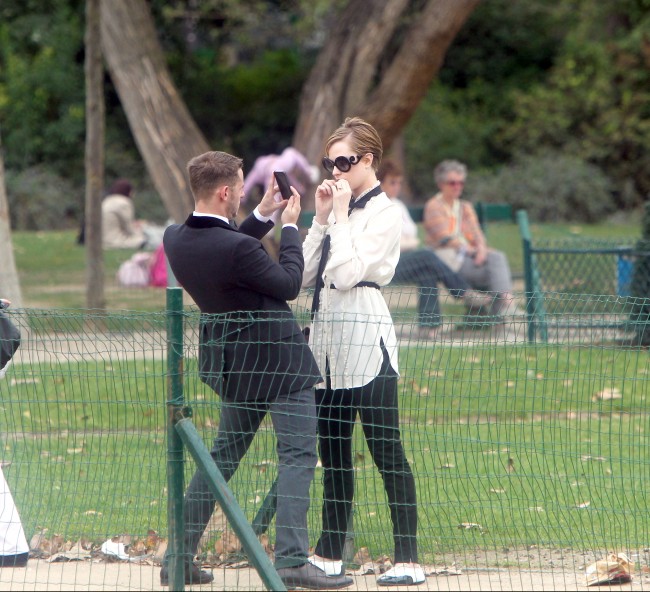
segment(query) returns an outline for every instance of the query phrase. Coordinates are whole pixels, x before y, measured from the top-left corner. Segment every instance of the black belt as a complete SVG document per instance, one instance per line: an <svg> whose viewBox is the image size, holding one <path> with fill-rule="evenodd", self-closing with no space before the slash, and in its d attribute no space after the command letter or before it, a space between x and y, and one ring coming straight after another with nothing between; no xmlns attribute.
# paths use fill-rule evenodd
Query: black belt
<svg viewBox="0 0 650 592"><path fill-rule="evenodd" d="M374 288L380 291L380 287L377 283L373 282L366 281L362 281L358 283L352 288L365 287L369 287ZM334 284L330 284L330 288L333 289L337 289L335 285Z"/></svg>

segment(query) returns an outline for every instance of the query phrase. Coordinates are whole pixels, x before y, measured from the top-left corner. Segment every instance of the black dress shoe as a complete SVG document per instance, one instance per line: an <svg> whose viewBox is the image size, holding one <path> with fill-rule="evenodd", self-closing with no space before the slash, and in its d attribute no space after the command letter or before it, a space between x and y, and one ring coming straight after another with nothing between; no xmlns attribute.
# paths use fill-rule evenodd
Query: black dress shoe
<svg viewBox="0 0 650 592"><path fill-rule="evenodd" d="M214 577L211 573L202 570L193 563L185 566L185 584L192 584L197 585L207 584L213 581ZM169 586L169 575L167 566L163 566L160 573L160 581L162 586Z"/></svg>
<svg viewBox="0 0 650 592"><path fill-rule="evenodd" d="M339 589L347 587L353 584L353 580L343 575L333 576L327 576L325 572L317 567L310 563L306 563L301 566L277 569L277 572L283 582L288 589L303 588L317 590Z"/></svg>

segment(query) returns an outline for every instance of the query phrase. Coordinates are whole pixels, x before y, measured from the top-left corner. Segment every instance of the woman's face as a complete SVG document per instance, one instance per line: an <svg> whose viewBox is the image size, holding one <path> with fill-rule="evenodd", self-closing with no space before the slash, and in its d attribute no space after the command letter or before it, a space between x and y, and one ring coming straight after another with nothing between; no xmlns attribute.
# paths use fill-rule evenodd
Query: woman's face
<svg viewBox="0 0 650 592"><path fill-rule="evenodd" d="M386 175L381 183L381 188L386 194L389 198L394 199L400 195L403 181L403 177L399 175Z"/></svg>
<svg viewBox="0 0 650 592"><path fill-rule="evenodd" d="M364 189L368 181L368 177L373 172L371 167L372 159L372 154L359 154L353 150L348 140L341 140L331 145L328 152L328 158L334 161L339 157L344 157L348 159L353 156L356 158L361 157L360 162L351 165L350 169L347 172L341 171L336 165L333 170L332 175L335 180L344 179L349 183L353 194L357 193L359 189Z"/></svg>
<svg viewBox="0 0 650 592"><path fill-rule="evenodd" d="M449 199L458 199L463 192L465 181L465 176L461 173L451 171L446 174L444 181L440 182L440 188L443 196Z"/></svg>

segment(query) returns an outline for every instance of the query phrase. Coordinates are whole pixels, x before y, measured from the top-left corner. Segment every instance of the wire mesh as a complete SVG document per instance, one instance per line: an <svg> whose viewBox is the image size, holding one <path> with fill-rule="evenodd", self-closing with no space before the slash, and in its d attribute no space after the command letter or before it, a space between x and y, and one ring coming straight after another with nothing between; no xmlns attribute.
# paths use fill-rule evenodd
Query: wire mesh
<svg viewBox="0 0 650 592"><path fill-rule="evenodd" d="M647 349L635 346L626 327L598 328L601 312L582 312L582 301L593 296L568 292L553 293L553 315L573 315L583 321L570 329L553 331L546 343L529 343L523 294L501 318L466 313L463 303L441 292L442 323L434 334L421 329L417 312L418 288L394 287L383 290L391 311L399 358L398 400L401 438L417 489L419 559L428 577L420 589L577 589L584 585L585 567L609 551L625 552L635 566L634 583L648 587L650 525L647 519L650 466L647 459L650 364ZM15 589L158 589L160 562L167 541L165 451L166 350L165 313L90 314L74 310L23 310L10 313L23 335L22 345L0 381L2 465L32 549L27 568L0 569L0 586ZM377 589L376 577L394 561L393 527L383 482L359 424L353 430L354 511L346 548L346 568L358 590ZM267 417L229 484L251 523L264 504L278 471L274 429ZM198 558L215 574L213 589L264 589L219 510L215 512L200 545ZM199 312L188 306L184 316L184 391L194 422L208 447L216 433L222 402L198 376ZM323 468L318 465L312 487L308 523L310 543L315 545L321 530ZM301 324L309 323L308 292L292 304ZM272 557L275 529L273 520L260 539ZM602 305L618 304L619 295L600 295ZM195 469L187 462L186 483Z"/></svg>

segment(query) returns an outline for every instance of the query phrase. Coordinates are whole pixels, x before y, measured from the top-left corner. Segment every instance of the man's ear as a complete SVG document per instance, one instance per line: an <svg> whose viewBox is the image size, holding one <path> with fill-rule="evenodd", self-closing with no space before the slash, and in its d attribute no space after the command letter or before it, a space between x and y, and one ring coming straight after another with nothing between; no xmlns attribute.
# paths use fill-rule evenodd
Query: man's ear
<svg viewBox="0 0 650 592"><path fill-rule="evenodd" d="M230 188L227 184L221 186L216 190L216 194L220 202L221 201L225 201L227 200L229 196Z"/></svg>

